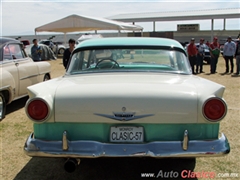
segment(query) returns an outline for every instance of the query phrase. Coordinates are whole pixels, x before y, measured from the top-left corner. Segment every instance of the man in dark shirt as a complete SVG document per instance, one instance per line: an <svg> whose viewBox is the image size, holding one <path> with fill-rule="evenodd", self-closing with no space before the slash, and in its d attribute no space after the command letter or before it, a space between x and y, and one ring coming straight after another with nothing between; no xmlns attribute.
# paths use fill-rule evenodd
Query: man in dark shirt
<svg viewBox="0 0 240 180"><path fill-rule="evenodd" d="M71 54L73 51L75 47L75 40L73 39L69 39L69 43L68 41L69 45L69 48L65 49L63 56L63 65L65 68L66 69L67 69Z"/></svg>
<svg viewBox="0 0 240 180"><path fill-rule="evenodd" d="M189 45L188 45L187 49L189 60L192 70L192 74L196 74L194 69L195 63L196 65L197 55L197 49L195 44L195 40L196 39L192 38Z"/></svg>

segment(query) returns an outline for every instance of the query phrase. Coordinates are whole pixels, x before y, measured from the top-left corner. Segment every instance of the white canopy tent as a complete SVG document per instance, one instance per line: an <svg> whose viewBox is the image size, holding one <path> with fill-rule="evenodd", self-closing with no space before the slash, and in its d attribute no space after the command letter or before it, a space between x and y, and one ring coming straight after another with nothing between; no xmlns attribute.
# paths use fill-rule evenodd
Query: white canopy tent
<svg viewBox="0 0 240 180"><path fill-rule="evenodd" d="M84 16L75 15L71 15L64 18L44 25L39 27L35 28L35 35L39 32L60 32L64 33L64 40L66 43L66 33L70 32L85 31L91 31L95 30L95 33L97 33L97 30L118 30L119 34L122 30L137 31L141 31L142 34L143 28L140 26L117 21L104 18L99 18Z"/></svg>

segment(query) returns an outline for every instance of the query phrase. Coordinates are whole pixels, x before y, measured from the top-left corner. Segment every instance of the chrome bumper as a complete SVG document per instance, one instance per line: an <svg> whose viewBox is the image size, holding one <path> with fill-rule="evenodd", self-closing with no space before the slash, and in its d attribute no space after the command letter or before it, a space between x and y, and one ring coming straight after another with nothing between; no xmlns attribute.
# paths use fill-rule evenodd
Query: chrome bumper
<svg viewBox="0 0 240 180"><path fill-rule="evenodd" d="M228 154L230 151L230 147L226 136L222 133L220 138L215 140L199 141L200 140L189 141L184 138L183 141L167 141L169 142L157 141L148 143L140 144L125 144L107 143L103 143L95 141L68 141L66 137L66 133L64 132L62 141L46 141L35 139L32 132L25 143L24 149L25 153L29 156L46 157L53 157L76 158L85 158L108 157L153 157L157 158L166 157L205 157L222 156Z"/></svg>

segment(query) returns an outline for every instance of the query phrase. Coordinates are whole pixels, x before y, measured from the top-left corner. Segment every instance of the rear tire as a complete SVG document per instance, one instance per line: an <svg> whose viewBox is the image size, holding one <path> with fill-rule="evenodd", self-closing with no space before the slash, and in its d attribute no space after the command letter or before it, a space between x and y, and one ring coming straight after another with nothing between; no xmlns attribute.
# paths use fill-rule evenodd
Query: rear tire
<svg viewBox="0 0 240 180"><path fill-rule="evenodd" d="M0 121L5 118L6 110L6 103L4 95L0 92Z"/></svg>
<svg viewBox="0 0 240 180"><path fill-rule="evenodd" d="M62 48L61 47L58 51L58 54L63 55L65 50Z"/></svg>
<svg viewBox="0 0 240 180"><path fill-rule="evenodd" d="M45 74L44 79L43 77L43 81L46 81L51 79L49 74Z"/></svg>

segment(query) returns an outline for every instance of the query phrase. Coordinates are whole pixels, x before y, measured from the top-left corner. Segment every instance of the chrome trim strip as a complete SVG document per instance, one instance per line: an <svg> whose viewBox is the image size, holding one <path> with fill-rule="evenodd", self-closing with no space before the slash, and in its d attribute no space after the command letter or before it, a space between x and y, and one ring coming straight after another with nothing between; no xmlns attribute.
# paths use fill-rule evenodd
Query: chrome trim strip
<svg viewBox="0 0 240 180"><path fill-rule="evenodd" d="M22 80L34 77L38 76L40 74L37 74L33 75L20 78L20 80Z"/></svg>
<svg viewBox="0 0 240 180"><path fill-rule="evenodd" d="M41 72L41 73L29 76L25 77L23 77L19 80L29 79L27 78L35 77L40 75L44 75L48 73L51 73L49 72Z"/></svg>
<svg viewBox="0 0 240 180"><path fill-rule="evenodd" d="M116 120L121 121L128 121L142 118L152 116L154 116L154 114L148 114L135 116L135 113L121 113L123 112L117 113L113 112L113 115L104 114L94 113L94 115L100 116ZM122 118L121 116L122 114ZM129 114L129 118L128 116ZM120 116L117 116L118 115Z"/></svg>
<svg viewBox="0 0 240 180"><path fill-rule="evenodd" d="M182 150L182 141L158 141L147 143L139 144L129 144L103 143L95 141L68 141L68 150L66 151L62 150L63 145L62 141L47 141L35 139L32 132L27 139L24 146L24 151L28 156L49 157L56 157L79 158L86 158L109 157L149 157L161 158L164 157L207 157L222 156L228 154L230 151L230 147L228 141L226 137L223 133L219 139L213 140L193 140L188 142L188 150Z"/></svg>

